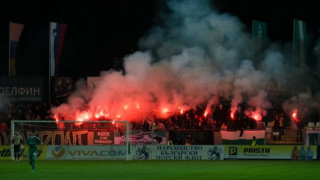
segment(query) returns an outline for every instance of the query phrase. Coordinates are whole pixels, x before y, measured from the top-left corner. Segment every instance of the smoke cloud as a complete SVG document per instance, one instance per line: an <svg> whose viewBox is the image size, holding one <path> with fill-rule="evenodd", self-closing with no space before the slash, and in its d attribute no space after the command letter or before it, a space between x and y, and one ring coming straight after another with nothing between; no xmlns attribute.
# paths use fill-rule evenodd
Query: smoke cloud
<svg viewBox="0 0 320 180"><path fill-rule="evenodd" d="M288 56L276 45L270 45L263 53L262 60L256 60L257 46L251 39L251 35L244 31L244 26L239 19L228 14L218 14L207 0L196 1L192 0L174 0L167 3L170 13L162 14L163 24L151 28L148 34L140 39L139 44L141 50L125 57L124 67L125 73L110 70L101 74L102 80L91 93L82 86L69 98L68 103L52 109L53 114L64 116L66 119L75 120L83 113L88 113L89 119L100 114L113 119L119 118L129 120L138 120L146 116L167 117L176 113L179 109L188 110L194 108L200 104L206 103L208 107L217 103L217 97L222 97L231 101L231 109L234 113L237 106L245 101L250 107L245 114L250 115L257 112L261 117L266 115L266 110L272 107L271 103L267 98L270 90L269 86L271 82L275 84L276 90L285 89L293 84L297 90L301 88L301 77L305 71L297 73L289 70ZM284 103L283 107L289 113L294 108L300 108L301 97L295 100L291 99L289 103Z"/></svg>

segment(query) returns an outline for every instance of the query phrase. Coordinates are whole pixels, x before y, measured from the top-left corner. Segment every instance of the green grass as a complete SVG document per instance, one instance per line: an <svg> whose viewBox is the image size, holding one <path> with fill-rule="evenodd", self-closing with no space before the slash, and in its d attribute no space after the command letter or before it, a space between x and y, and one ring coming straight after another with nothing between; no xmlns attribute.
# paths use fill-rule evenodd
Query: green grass
<svg viewBox="0 0 320 180"><path fill-rule="evenodd" d="M154 161L150 160L142 161L72 161L37 160L36 173L31 173L31 168L27 161L14 162L14 161L5 160L0 162L0 180L27 179L42 179L46 180L51 179L57 180L62 179L72 180L87 179L92 180L101 179L105 179L109 180L114 179L120 179L155 180L159 179L164 180L172 179L176 180L185 179L215 179L219 180L224 179L253 179L257 180L264 179L302 179L307 180L316 179L320 179L320 161L297 161L283 160L279 161L275 160L236 160L214 161Z"/></svg>

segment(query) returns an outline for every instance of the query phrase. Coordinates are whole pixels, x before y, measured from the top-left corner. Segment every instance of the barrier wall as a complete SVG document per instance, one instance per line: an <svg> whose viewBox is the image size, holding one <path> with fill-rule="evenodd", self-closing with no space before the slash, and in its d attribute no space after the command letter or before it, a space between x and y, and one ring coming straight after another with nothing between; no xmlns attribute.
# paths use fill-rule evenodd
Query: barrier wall
<svg viewBox="0 0 320 180"><path fill-rule="evenodd" d="M213 160L236 159L275 159L314 160L319 158L320 149L316 146L304 146L282 145L256 146L234 145L192 145L188 146L182 145L170 145L172 146L164 145L141 145L137 146L130 146L130 153L129 158L136 160ZM104 160L125 160L127 157L126 150L126 146L66 146L42 145L42 151L38 151L38 159L70 160L85 160L89 159ZM0 160L10 160L10 146L0 146ZM22 152L22 159L28 159L28 146L25 146Z"/></svg>
<svg viewBox="0 0 320 180"><path fill-rule="evenodd" d="M47 159L64 160L82 160L95 159L99 160L103 159L114 160L125 160L127 156L126 155L126 146L55 146L49 145L48 147L47 145L46 157Z"/></svg>
<svg viewBox="0 0 320 180"><path fill-rule="evenodd" d="M11 159L11 154L10 150L11 146L0 146L0 160L7 160ZM37 157L39 159L46 159L46 154L47 146L42 146L42 148L41 150L39 146L38 148L38 152ZM22 153L21 157L22 161L24 159L28 159L28 154L29 146L23 146L22 150L21 148L21 153Z"/></svg>
<svg viewBox="0 0 320 180"><path fill-rule="evenodd" d="M299 159L303 160L307 159L311 160L312 159L317 159L317 146L307 146L281 145L277 145L257 146L253 146L233 145L225 145L225 159L294 159L299 160Z"/></svg>

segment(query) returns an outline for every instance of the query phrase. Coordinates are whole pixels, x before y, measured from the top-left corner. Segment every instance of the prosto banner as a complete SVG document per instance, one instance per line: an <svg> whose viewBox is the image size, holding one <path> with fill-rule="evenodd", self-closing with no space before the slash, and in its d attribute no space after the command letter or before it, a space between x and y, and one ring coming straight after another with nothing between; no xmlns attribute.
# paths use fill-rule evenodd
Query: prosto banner
<svg viewBox="0 0 320 180"><path fill-rule="evenodd" d="M174 145L170 146L164 145L160 145L156 146L131 146L131 151L133 158L134 159L145 160L149 159L154 160L223 160L224 158L224 146L222 145L217 146L211 145L192 145L188 146L182 145Z"/></svg>
<svg viewBox="0 0 320 180"><path fill-rule="evenodd" d="M317 146L309 146L279 145L257 146L232 145L226 145L224 154L226 159L294 159L296 160L301 159L305 160L306 159L316 159L317 157Z"/></svg>
<svg viewBox="0 0 320 180"><path fill-rule="evenodd" d="M113 160L120 159L126 159L127 156L126 151L126 146L53 146L49 145L47 148L46 155L47 159L64 160L78 160L99 159L115 159Z"/></svg>

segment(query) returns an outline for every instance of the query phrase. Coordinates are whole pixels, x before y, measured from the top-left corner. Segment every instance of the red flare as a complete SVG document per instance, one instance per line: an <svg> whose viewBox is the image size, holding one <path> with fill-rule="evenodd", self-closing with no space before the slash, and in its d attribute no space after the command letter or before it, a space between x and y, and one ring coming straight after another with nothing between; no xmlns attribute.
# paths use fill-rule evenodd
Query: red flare
<svg viewBox="0 0 320 180"><path fill-rule="evenodd" d="M251 116L252 119L256 121L260 121L262 118L261 114L257 113L258 112L253 112Z"/></svg>
<svg viewBox="0 0 320 180"><path fill-rule="evenodd" d="M296 108L294 111L293 109L292 117L293 119L297 119L298 111Z"/></svg>
<svg viewBox="0 0 320 180"><path fill-rule="evenodd" d="M204 115L205 119L207 117L208 113L208 111L206 110L203 115Z"/></svg>
<svg viewBox="0 0 320 180"><path fill-rule="evenodd" d="M168 108L164 108L163 111L163 113L167 113L168 112Z"/></svg>
<svg viewBox="0 0 320 180"><path fill-rule="evenodd" d="M231 119L234 119L234 115L235 114L231 113L230 114Z"/></svg>

